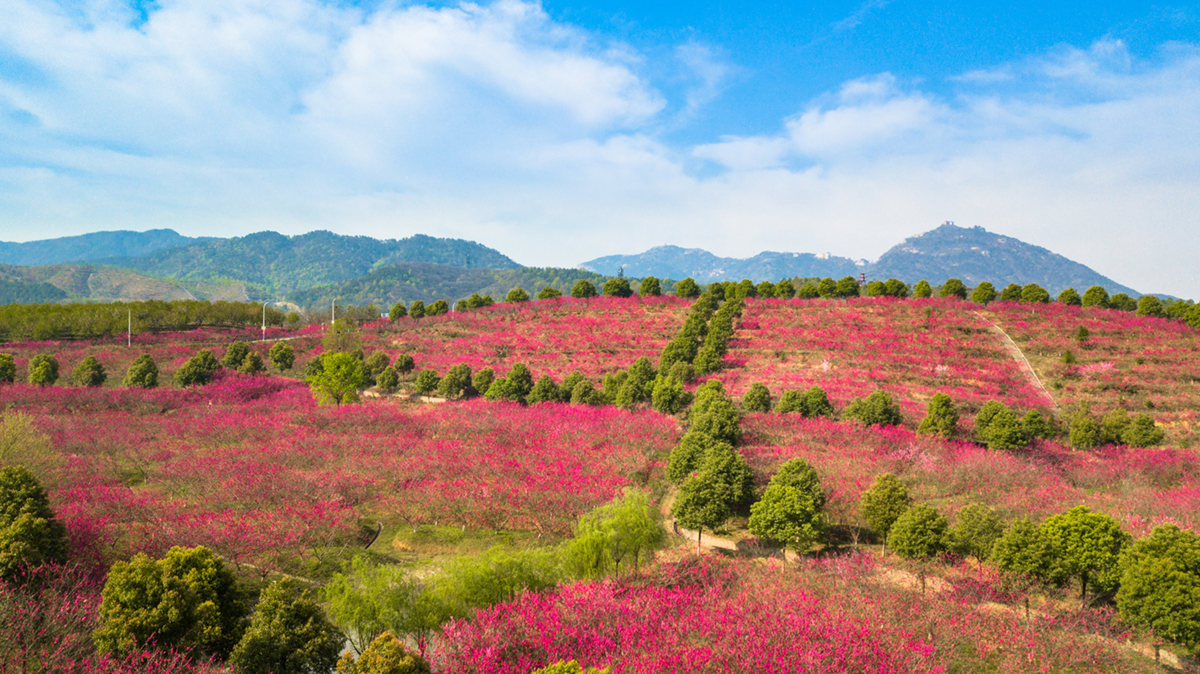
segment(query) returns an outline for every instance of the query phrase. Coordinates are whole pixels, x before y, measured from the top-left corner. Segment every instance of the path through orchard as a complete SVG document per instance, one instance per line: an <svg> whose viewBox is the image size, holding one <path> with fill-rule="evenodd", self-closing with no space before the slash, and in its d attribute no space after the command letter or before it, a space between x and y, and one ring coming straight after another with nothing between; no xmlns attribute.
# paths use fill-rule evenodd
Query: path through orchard
<svg viewBox="0 0 1200 674"><path fill-rule="evenodd" d="M978 318L988 324L990 330L999 336L1006 351L1019 366L1026 379L1040 390L1049 403L1055 415L1059 413L1058 403L1038 377L1031 364L1020 349L1003 328L979 312L974 312Z"/></svg>

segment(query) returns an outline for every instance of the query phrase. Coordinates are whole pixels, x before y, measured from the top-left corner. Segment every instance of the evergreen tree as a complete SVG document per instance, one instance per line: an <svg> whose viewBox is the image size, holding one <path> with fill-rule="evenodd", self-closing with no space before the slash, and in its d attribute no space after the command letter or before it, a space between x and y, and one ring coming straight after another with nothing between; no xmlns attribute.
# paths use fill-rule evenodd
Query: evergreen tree
<svg viewBox="0 0 1200 674"><path fill-rule="evenodd" d="M452 366L445 376L438 382L437 391L442 397L451 398L457 398L463 395L472 387L472 373L469 365L461 363Z"/></svg>
<svg viewBox="0 0 1200 674"><path fill-rule="evenodd" d="M762 413L769 412L771 408L771 398L769 390L765 385L755 382L744 396L742 403L743 408L748 412L758 412Z"/></svg>
<svg viewBox="0 0 1200 674"><path fill-rule="evenodd" d="M1165 432L1157 426L1152 418L1145 414L1139 414L1133 418L1121 433L1120 438L1123 443L1131 447L1140 448L1155 446L1161 443L1165 436Z"/></svg>
<svg viewBox="0 0 1200 674"><path fill-rule="evenodd" d="M506 295L505 300L506 303L520 303L529 301L530 299L528 292L521 288L515 287L510 290Z"/></svg>
<svg viewBox="0 0 1200 674"><path fill-rule="evenodd" d="M959 418L959 414L948 395L940 393L933 396L928 405L927 415L922 421L918 429L918 433L939 435L948 439L955 435Z"/></svg>
<svg viewBox="0 0 1200 674"><path fill-rule="evenodd" d="M939 297L957 297L960 299L966 299L968 293L968 289L960 279L955 278L951 278L944 282L939 291Z"/></svg>
<svg viewBox="0 0 1200 674"><path fill-rule="evenodd" d="M573 286L571 292L571 297L585 299L597 296L597 291L594 285L585 279L579 279Z"/></svg>
<svg viewBox="0 0 1200 674"><path fill-rule="evenodd" d="M762 499L751 506L749 529L755 536L784 544L798 553L805 553L811 545L822 537L825 525L822 512L827 499L815 470L804 459L796 458L785 462L772 477Z"/></svg>
<svg viewBox="0 0 1200 674"><path fill-rule="evenodd" d="M836 287L834 295L840 298L860 297L860 288L858 280L852 276L846 276L838 281Z"/></svg>
<svg viewBox="0 0 1200 674"><path fill-rule="evenodd" d="M1165 317L1166 314L1161 300L1153 295L1143 295L1137 302L1137 308L1136 312L1138 316L1160 317Z"/></svg>
<svg viewBox="0 0 1200 674"><path fill-rule="evenodd" d="M1078 292L1073 288L1068 287L1057 296L1057 302L1064 305L1071 306L1082 306L1082 299Z"/></svg>
<svg viewBox="0 0 1200 674"><path fill-rule="evenodd" d="M1092 512L1085 506L1077 506L1065 513L1048 518L1042 528L1063 577L1076 577L1080 578L1081 598L1085 597L1089 586L1106 591L1115 590L1119 580L1118 562L1121 554L1130 541L1130 537L1112 517Z"/></svg>
<svg viewBox="0 0 1200 674"><path fill-rule="evenodd" d="M559 298L562 296L562 292L557 289L550 286L544 286L542 290L538 292L537 299L540 300L547 300Z"/></svg>
<svg viewBox="0 0 1200 674"><path fill-rule="evenodd" d="M1020 302L1022 299L1022 286L1015 283L1010 283L1001 291L1000 298L1001 301L1010 302Z"/></svg>
<svg viewBox="0 0 1200 674"><path fill-rule="evenodd" d="M1109 295L1103 287L1099 286L1091 286L1084 294L1082 300L1082 306L1088 307L1095 306L1102 308L1107 308L1109 301Z"/></svg>
<svg viewBox="0 0 1200 674"><path fill-rule="evenodd" d="M1130 624L1148 627L1156 638L1194 648L1200 646L1200 536L1171 524L1157 526L1150 535L1133 543L1120 559L1121 583L1115 598L1117 607L1123 620Z"/></svg>
<svg viewBox="0 0 1200 674"><path fill-rule="evenodd" d="M415 300L410 305L408 309L408 316L415 320L423 318L426 315L424 302L421 300Z"/></svg>
<svg viewBox="0 0 1200 674"><path fill-rule="evenodd" d="M990 506L979 504L972 504L960 509L956 516L954 525L948 530L953 549L960 554L974 557L981 562L991 556L995 543L1004 534L1004 527L999 517Z"/></svg>
<svg viewBox="0 0 1200 674"><path fill-rule="evenodd" d="M58 520L50 504L48 495L31 472L23 466L10 465L0 468L0 579L11 581L17 579L26 568L49 562L64 563L67 556L67 534L65 526Z"/></svg>
<svg viewBox="0 0 1200 674"><path fill-rule="evenodd" d="M527 397L527 403L531 405L547 402L559 402L559 385L548 375L543 375L537 382L531 390Z"/></svg>
<svg viewBox="0 0 1200 674"><path fill-rule="evenodd" d="M885 473L876 476L872 485L862 494L859 505L860 514L880 539L886 541L894 523L912 504L912 500L907 489L894 474Z"/></svg>
<svg viewBox="0 0 1200 674"><path fill-rule="evenodd" d="M887 546L906 559L927 559L948 550L948 522L945 516L929 505L917 504L904 511L893 523L887 536Z"/></svg>
<svg viewBox="0 0 1200 674"><path fill-rule="evenodd" d="M639 286L638 295L642 297L657 296L662 295L662 289L660 280L653 276L646 276L641 282Z"/></svg>
<svg viewBox="0 0 1200 674"><path fill-rule="evenodd" d="M159 371L155 362L149 354L140 354L131 364L122 382L124 387L153 388L157 387Z"/></svg>
<svg viewBox="0 0 1200 674"><path fill-rule="evenodd" d="M913 288L913 296L916 298L930 298L932 295L932 287L927 280L922 280L917 282Z"/></svg>
<svg viewBox="0 0 1200 674"><path fill-rule="evenodd" d="M173 374L175 382L178 386L204 385L210 382L215 372L220 369L220 364L210 350L201 349Z"/></svg>
<svg viewBox="0 0 1200 674"><path fill-rule="evenodd" d="M692 298L697 297L701 294L701 290L699 286L692 278L689 277L682 280L676 284L676 296L683 298Z"/></svg>
<svg viewBox="0 0 1200 674"><path fill-rule="evenodd" d="M440 378L435 370L431 369L425 369L419 373L413 385L418 392L427 395L435 392L440 382ZM496 383L493 383L491 388L496 387ZM490 394L491 389L489 387L489 400Z"/></svg>
<svg viewBox="0 0 1200 674"><path fill-rule="evenodd" d="M408 311L403 302L397 302L392 307L388 313L388 317L389 321L394 322L408 315Z"/></svg>
<svg viewBox="0 0 1200 674"><path fill-rule="evenodd" d="M1021 296L1020 301L1024 303L1038 303L1042 304L1049 303L1052 298L1046 289L1035 283L1031 283L1022 287Z"/></svg>
<svg viewBox="0 0 1200 674"><path fill-rule="evenodd" d="M6 353L0 353L0 383L14 383L16 376L16 366L14 357L10 354Z"/></svg>
<svg viewBox="0 0 1200 674"><path fill-rule="evenodd" d="M293 347L286 342L279 341L273 344L268 353L268 357L274 366L281 371L289 370L293 367L295 360L295 352Z"/></svg>
<svg viewBox="0 0 1200 674"><path fill-rule="evenodd" d="M233 369L238 369L250 351L249 346L244 342L234 341L227 349L221 363L225 367Z"/></svg>
<svg viewBox="0 0 1200 674"><path fill-rule="evenodd" d="M607 297L629 298L634 293L627 278L622 277L618 277L607 280L603 285L602 290L602 294Z"/></svg>
<svg viewBox="0 0 1200 674"><path fill-rule="evenodd" d="M983 281L977 285L971 295L971 301L977 304L986 305L996 300L998 294L993 284L987 281Z"/></svg>
<svg viewBox="0 0 1200 674"><path fill-rule="evenodd" d="M787 279L783 279L775 284L775 297L782 299L790 299L796 296L796 289L793 283Z"/></svg>
<svg viewBox="0 0 1200 674"><path fill-rule="evenodd" d="M902 424L902 415L898 404L894 402L890 395L884 391L877 390L864 399L855 399L847 407L843 415L846 419L856 419L865 425L893 426Z"/></svg>
<svg viewBox="0 0 1200 674"><path fill-rule="evenodd" d="M376 380L377 386L383 391L387 393L393 393L398 389L400 381L400 376L394 367L388 366L379 375Z"/></svg>
<svg viewBox="0 0 1200 674"><path fill-rule="evenodd" d="M77 365L72 374L72 378L75 383L81 386L90 387L97 387L102 385L107 379L107 374L102 364L93 356L89 355Z"/></svg>
<svg viewBox="0 0 1200 674"><path fill-rule="evenodd" d="M342 636L328 620L318 604L291 581L272 582L262 593L256 606L248 628L230 656L229 661L235 671L247 674L326 674L336 665L343 640Z"/></svg>
<svg viewBox="0 0 1200 674"><path fill-rule="evenodd" d="M59 362L54 356L43 353L39 353L32 357L29 362L29 376L28 374L29 383L42 386L49 386L54 384L59 378Z"/></svg>

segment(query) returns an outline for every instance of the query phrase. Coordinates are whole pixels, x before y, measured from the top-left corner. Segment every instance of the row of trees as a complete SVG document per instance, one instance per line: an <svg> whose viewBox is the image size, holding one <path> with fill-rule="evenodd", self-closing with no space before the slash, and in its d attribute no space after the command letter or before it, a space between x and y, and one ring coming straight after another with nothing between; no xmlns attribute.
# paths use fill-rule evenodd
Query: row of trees
<svg viewBox="0 0 1200 674"><path fill-rule="evenodd" d="M131 330L135 334L188 330L203 327L218 327L233 328L260 325L264 319L264 305L260 303L186 300L172 301L151 300L140 302L49 304L16 304L0 305L0 341L90 339L122 335ZM265 321L268 326L281 326L301 320L298 314L288 314L268 305L265 310Z"/></svg>

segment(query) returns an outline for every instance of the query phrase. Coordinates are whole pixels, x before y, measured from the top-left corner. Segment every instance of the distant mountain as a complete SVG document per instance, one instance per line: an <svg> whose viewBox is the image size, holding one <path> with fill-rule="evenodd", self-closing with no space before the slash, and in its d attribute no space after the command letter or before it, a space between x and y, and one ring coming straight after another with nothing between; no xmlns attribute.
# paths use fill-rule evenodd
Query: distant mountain
<svg viewBox="0 0 1200 674"><path fill-rule="evenodd" d="M124 231L110 231L90 233L83 235L18 243L0 242L0 264L25 265L44 265L96 260L114 257L133 257L184 246L207 239L186 237L168 229L157 229L144 232Z"/></svg>
<svg viewBox="0 0 1200 674"><path fill-rule="evenodd" d="M689 277L702 283L720 280L737 280L748 278L757 282L767 280L776 281L782 278L805 277L827 277L839 278L849 275L858 276L862 263L850 259L826 254L765 252L747 259L720 257L701 249L689 249L668 245L655 247L639 255L616 255L598 258L579 265L582 269L615 276L622 267L626 275L634 277L653 276L678 280Z"/></svg>
<svg viewBox="0 0 1200 674"><path fill-rule="evenodd" d="M305 308L324 308L334 299L343 304L363 305L374 304L384 313L396 302L410 303L416 299L427 303L446 298L451 304L474 293L490 295L499 303L512 288L523 287L533 298L544 286L551 286L567 294L578 279L591 280L599 289L606 277L579 269L547 268L495 269L473 269L443 265L409 262L377 268L364 276L344 283L314 287L289 293L287 300Z"/></svg>
<svg viewBox="0 0 1200 674"><path fill-rule="evenodd" d="M515 269L521 266L499 252L475 242L418 235L398 240L382 240L361 236L342 236L324 230L291 237L273 232L262 232L238 238L211 240L143 256L105 259L104 263L167 278L196 281L227 279L258 286L258 293L278 295L316 286L347 282L367 274L375 268L402 262L419 262L454 266L472 269Z"/></svg>
<svg viewBox="0 0 1200 674"><path fill-rule="evenodd" d="M1055 295L1067 287L1073 287L1081 293L1093 285L1103 286L1111 293L1123 292L1138 297L1140 293L1063 256L1014 238L991 233L980 227L963 228L948 222L935 229L915 237L911 237L884 253L878 261L868 267L867 274L872 279L897 278L911 283L925 278L935 285L948 278L960 278L970 287L987 280L997 285L1037 283Z"/></svg>
<svg viewBox="0 0 1200 674"><path fill-rule="evenodd" d="M0 304L17 303L49 303L67 301L181 300L186 299L243 301L249 299L245 285L234 282L185 282L159 278L129 270L88 264L69 265L20 266L0 265Z"/></svg>

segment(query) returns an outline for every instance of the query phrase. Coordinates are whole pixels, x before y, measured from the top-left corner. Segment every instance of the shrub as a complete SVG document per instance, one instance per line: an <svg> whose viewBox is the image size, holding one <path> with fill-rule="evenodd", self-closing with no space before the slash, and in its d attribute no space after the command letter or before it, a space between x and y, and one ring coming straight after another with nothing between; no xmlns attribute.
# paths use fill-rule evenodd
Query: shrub
<svg viewBox="0 0 1200 674"><path fill-rule="evenodd" d="M611 670L607 668L585 668L574 660L568 661L560 661L532 671L531 674L611 674Z"/></svg>
<svg viewBox="0 0 1200 674"><path fill-rule="evenodd" d="M1165 436L1165 432L1157 426L1152 418L1145 414L1137 414L1121 432L1120 439L1123 443L1131 447L1140 448L1154 446L1160 444Z"/></svg>
<svg viewBox="0 0 1200 674"><path fill-rule="evenodd" d="M155 362L149 354L140 354L131 364L122 382L123 387L152 388L157 387L159 371Z"/></svg>
<svg viewBox="0 0 1200 674"><path fill-rule="evenodd" d="M432 669L429 663L419 655L408 651L403 641L389 631L385 631L373 640L363 652L357 662L347 653L337 662L336 674L432 674Z"/></svg>
<svg viewBox="0 0 1200 674"><path fill-rule="evenodd" d="M280 341L273 344L268 353L268 358L279 371L289 370L293 367L295 360L295 352L293 347L289 343Z"/></svg>
<svg viewBox="0 0 1200 674"><path fill-rule="evenodd" d="M945 438L952 438L956 433L959 414L948 395L939 393L933 396L928 405L926 416L919 425L918 433L939 435Z"/></svg>
<svg viewBox="0 0 1200 674"><path fill-rule="evenodd" d="M1140 316L1159 317L1165 317L1166 314L1161 300L1153 295L1143 295L1137 302L1136 314Z"/></svg>
<svg viewBox="0 0 1200 674"><path fill-rule="evenodd" d="M664 377L660 373L655 379L652 390L651 399L652 408L662 414L678 414L691 400L691 393L685 390L683 382L672 374Z"/></svg>
<svg viewBox="0 0 1200 674"><path fill-rule="evenodd" d="M450 307L447 301L443 299L440 299L425 307L425 317L443 315L449 313Z"/></svg>
<svg viewBox="0 0 1200 674"><path fill-rule="evenodd" d="M505 302L510 303L520 303L530 301L530 296L528 292L521 288L517 287L518 288L513 288L505 295Z"/></svg>
<svg viewBox="0 0 1200 674"><path fill-rule="evenodd" d="M431 369L425 369L419 373L414 383L415 389L420 393L428 395L435 392L440 382L440 378L435 370Z"/></svg>
<svg viewBox="0 0 1200 674"><path fill-rule="evenodd" d="M240 373L253 375L262 373L265 369L262 357L259 353L252 351L247 354L237 369Z"/></svg>
<svg viewBox="0 0 1200 674"><path fill-rule="evenodd" d="M654 296L658 296L662 295L662 289L660 280L656 277L652 276L646 276L640 283L638 291L638 295L642 297Z"/></svg>
<svg viewBox="0 0 1200 674"><path fill-rule="evenodd" d="M576 404L596 405L601 403L601 397L591 382L586 380L581 380L572 388L569 402Z"/></svg>
<svg viewBox="0 0 1200 674"><path fill-rule="evenodd" d="M0 353L0 383L14 383L16 376L16 366L14 357L10 354L6 353Z"/></svg>
<svg viewBox="0 0 1200 674"><path fill-rule="evenodd" d="M527 403L531 405L547 402L559 402L559 385L548 375L543 375L537 382L531 390L527 397Z"/></svg>
<svg viewBox="0 0 1200 674"><path fill-rule="evenodd" d="M56 517L46 492L31 472L26 467L9 465L0 469L0 580L15 581L27 567L48 563L64 563L67 557L67 532L65 527Z"/></svg>
<svg viewBox="0 0 1200 674"><path fill-rule="evenodd" d="M1021 449L1028 446L1031 438L1029 433L1022 421L1009 408L1005 407L994 415L982 432L982 436L989 449L998 450L1012 450Z"/></svg>
<svg viewBox="0 0 1200 674"><path fill-rule="evenodd" d="M102 385L107 379L107 374L102 364L93 356L88 356L78 364L72 374L72 378L75 383L81 386L90 387L97 387Z"/></svg>
<svg viewBox="0 0 1200 674"><path fill-rule="evenodd" d="M1128 295L1124 293L1117 293L1110 298L1108 307L1130 312L1136 311L1138 307L1137 302Z"/></svg>
<svg viewBox="0 0 1200 674"><path fill-rule="evenodd" d="M550 286L544 286L539 292L537 296L537 300L548 300L562 297L563 293L559 290Z"/></svg>
<svg viewBox="0 0 1200 674"><path fill-rule="evenodd" d="M756 285L756 296L762 298L772 298L776 297L776 288L775 284L769 281L763 281Z"/></svg>
<svg viewBox="0 0 1200 674"><path fill-rule="evenodd" d="M884 391L877 390L864 399L855 399L847 407L844 413L844 417L850 419L856 419L865 425L878 425L883 426L898 425L902 424L902 415L898 404L894 402L890 395Z"/></svg>
<svg viewBox="0 0 1200 674"><path fill-rule="evenodd" d="M383 370L391 365L391 361L389 355L385 352L381 350L376 350L368 357L363 362L364 371L367 376L373 378L378 376Z"/></svg>
<svg viewBox="0 0 1200 674"><path fill-rule="evenodd" d="M469 366L461 363L452 366L445 376L438 382L437 389L439 395L448 398L456 398L462 396L472 385L472 374Z"/></svg>
<svg viewBox="0 0 1200 674"><path fill-rule="evenodd" d="M29 383L44 386L52 385L59 379L59 361L53 356L48 354L40 353L32 357L29 362L29 372L28 377Z"/></svg>
<svg viewBox="0 0 1200 674"><path fill-rule="evenodd" d="M585 279L579 279L573 286L571 292L571 297L585 299L597 296L597 291L594 285L589 281Z"/></svg>
<svg viewBox="0 0 1200 674"><path fill-rule="evenodd" d="M220 363L224 366L233 369L237 369L242 363L250 351L249 347L245 342L235 341L228 347L224 356Z"/></svg>
<svg viewBox="0 0 1200 674"><path fill-rule="evenodd" d="M826 298L835 297L838 289L837 282L831 278L827 277L820 280L817 284L817 290L820 297Z"/></svg>
<svg viewBox="0 0 1200 674"><path fill-rule="evenodd" d="M230 656L229 661L236 671L248 674L312 674L329 672L337 662L344 637L328 620L319 605L290 580L275 581L263 591L256 606L248 628Z"/></svg>
<svg viewBox="0 0 1200 674"><path fill-rule="evenodd" d="M175 383L179 386L203 385L210 382L215 372L220 368L220 364L210 350L201 349L174 373Z"/></svg>
<svg viewBox="0 0 1200 674"><path fill-rule="evenodd" d="M394 367L388 365L379 375L376 379L376 383L381 390L387 393L393 393L398 389L400 381L400 376Z"/></svg>
<svg viewBox="0 0 1200 674"><path fill-rule="evenodd" d="M771 408L771 398L769 390L765 385L755 382L743 397L742 406L748 412L769 412Z"/></svg>
<svg viewBox="0 0 1200 674"><path fill-rule="evenodd" d="M485 395L495 380L495 371L491 368L483 368L476 373L472 381L472 385L479 394Z"/></svg>
<svg viewBox="0 0 1200 674"><path fill-rule="evenodd" d="M410 305L408 309L408 315L413 319L422 319L426 314L426 309L423 301L419 300L415 300Z"/></svg>
<svg viewBox="0 0 1200 674"><path fill-rule="evenodd" d="M1059 431L1056 421L1053 417L1044 417L1041 413L1036 410L1029 410L1022 419L1021 423L1027 435L1031 438L1040 438L1048 440L1058 437Z"/></svg>

